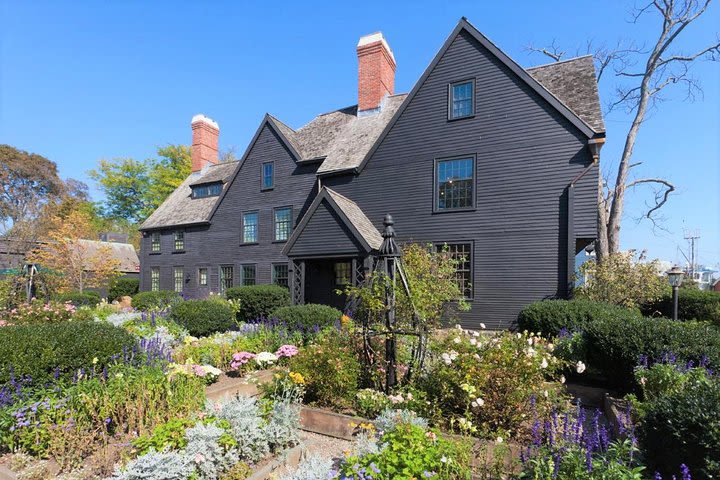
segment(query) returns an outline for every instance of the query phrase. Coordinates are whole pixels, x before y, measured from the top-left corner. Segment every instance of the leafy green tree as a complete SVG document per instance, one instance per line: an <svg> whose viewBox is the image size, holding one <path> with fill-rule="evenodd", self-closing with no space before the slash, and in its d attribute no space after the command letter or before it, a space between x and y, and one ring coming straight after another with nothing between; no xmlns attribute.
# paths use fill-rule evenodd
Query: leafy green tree
<svg viewBox="0 0 720 480"><path fill-rule="evenodd" d="M188 146L180 145L169 145L158 149L157 153L160 158L156 160L149 160L148 178L150 183L150 188L146 191L145 198L149 211L145 212L147 216L162 203L187 177L191 172L191 151Z"/></svg>

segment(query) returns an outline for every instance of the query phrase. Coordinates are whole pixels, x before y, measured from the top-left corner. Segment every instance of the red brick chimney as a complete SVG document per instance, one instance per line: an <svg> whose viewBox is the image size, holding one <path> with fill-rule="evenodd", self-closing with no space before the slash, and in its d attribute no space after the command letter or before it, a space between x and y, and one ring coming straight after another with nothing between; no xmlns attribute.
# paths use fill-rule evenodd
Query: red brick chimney
<svg viewBox="0 0 720 480"><path fill-rule="evenodd" d="M216 122L202 114L198 114L192 118L191 125L193 134L191 151L192 159L192 172L196 172L201 171L206 166L219 163L218 147L219 131L219 127Z"/></svg>
<svg viewBox="0 0 720 480"><path fill-rule="evenodd" d="M378 108L383 98L394 93L394 84L396 65L393 54L381 32L371 34L361 37L357 45L358 65L358 111L370 110Z"/></svg>

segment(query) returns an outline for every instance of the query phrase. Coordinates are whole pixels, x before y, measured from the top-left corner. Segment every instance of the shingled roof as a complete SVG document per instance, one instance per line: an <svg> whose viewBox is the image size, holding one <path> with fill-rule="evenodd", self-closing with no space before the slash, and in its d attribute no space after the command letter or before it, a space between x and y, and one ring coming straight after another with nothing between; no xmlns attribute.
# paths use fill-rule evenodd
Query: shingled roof
<svg viewBox="0 0 720 480"><path fill-rule="evenodd" d="M218 182L223 182L223 190L227 188L228 182L232 177L240 162L235 161L213 165L200 172L192 173L140 226L140 230L145 230L166 227L204 223L209 221L215 206L221 196L199 198L192 199L192 186L197 185Z"/></svg>
<svg viewBox="0 0 720 480"><path fill-rule="evenodd" d="M525 69L526 71L558 99L574 112L596 132L605 132L605 128L600 104L593 59L592 55L588 55Z"/></svg>

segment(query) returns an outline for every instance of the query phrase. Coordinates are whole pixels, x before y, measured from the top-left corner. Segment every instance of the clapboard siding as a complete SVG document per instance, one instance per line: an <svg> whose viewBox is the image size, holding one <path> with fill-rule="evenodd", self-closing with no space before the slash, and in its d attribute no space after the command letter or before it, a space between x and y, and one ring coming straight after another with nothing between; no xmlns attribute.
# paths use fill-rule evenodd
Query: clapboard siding
<svg viewBox="0 0 720 480"><path fill-rule="evenodd" d="M356 255L360 251L364 251L363 247L355 240L354 236L339 217L328 205L325 199L319 206L306 226L302 234L292 247L290 254L294 257L328 255Z"/></svg>
<svg viewBox="0 0 720 480"><path fill-rule="evenodd" d="M234 269L234 281L236 285L241 283L241 265L246 264L256 264L256 282L261 283L271 283L272 264L289 262L282 252L285 242L274 242L274 229L273 209L277 207L293 206L293 225L297 224L317 192L316 183L316 165L297 165L291 154L280 140L274 130L266 124L247 156L214 215L209 226L187 228L185 235L186 248L185 253L179 254L172 253L173 230L164 230L162 237L162 254L149 256L150 236L143 237L141 253L144 267L161 266L161 289L173 289L172 266L183 265L191 278L183 293L190 297L204 297L210 292L217 292L219 288L219 265L232 265ZM259 211L259 243L251 245L241 245L242 214L247 211ZM260 189L262 163L274 160L274 188L265 192ZM197 278L197 271L200 266L210 266L210 284L208 288L199 288ZM150 277L149 268L143 268L143 290L150 289Z"/></svg>
<svg viewBox="0 0 720 480"><path fill-rule="evenodd" d="M513 322L520 308L534 300L561 295L566 281L565 252L566 225L565 188L591 161L583 135L562 116L469 35L461 32L438 63L358 176L327 177L322 183L355 201L380 230L385 213L393 214L398 238L402 241L429 242L468 242L473 244L473 296L471 312L462 314L463 324L476 328L481 322L492 328L506 328ZM435 159L465 154L476 156L476 210L448 213L433 213ZM446 120L448 83L469 78L476 78L476 114L474 118L451 121ZM576 230L593 237L595 216L588 213L596 200L588 187L597 182L596 167L576 187Z"/></svg>

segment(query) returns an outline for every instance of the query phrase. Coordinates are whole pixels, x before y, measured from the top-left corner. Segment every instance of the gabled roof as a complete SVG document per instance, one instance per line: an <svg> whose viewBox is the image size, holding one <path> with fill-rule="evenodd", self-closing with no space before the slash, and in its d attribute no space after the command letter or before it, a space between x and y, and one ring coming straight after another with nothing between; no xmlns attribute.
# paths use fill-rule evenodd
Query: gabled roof
<svg viewBox="0 0 720 480"><path fill-rule="evenodd" d="M196 172L187 177L183 182L140 226L140 230L156 229L166 227L207 223L209 221L216 205L223 195L218 196L192 199L192 186L201 184L219 182L223 182L223 193L227 188L229 182L240 163L235 161L210 166L200 172Z"/></svg>
<svg viewBox="0 0 720 480"><path fill-rule="evenodd" d="M83 250L83 254L85 258L89 259L99 254L101 248L109 248L111 257L118 262L118 270L127 273L135 273L140 271L140 264L138 256L132 244L113 242L106 242L91 240L81 240L77 241Z"/></svg>
<svg viewBox="0 0 720 480"><path fill-rule="evenodd" d="M286 243L282 253L288 255L299 238L315 212L325 200L353 234L355 238L368 252L379 249L383 240L381 235L357 204L346 197L324 186L314 200Z"/></svg>

